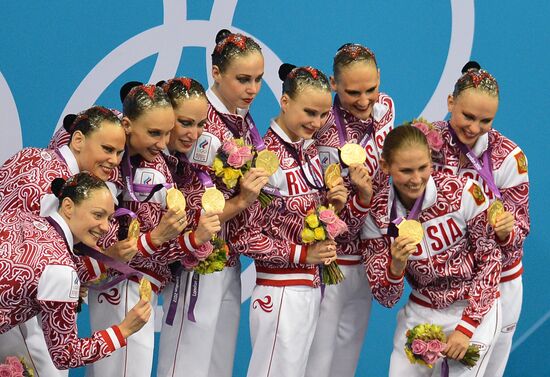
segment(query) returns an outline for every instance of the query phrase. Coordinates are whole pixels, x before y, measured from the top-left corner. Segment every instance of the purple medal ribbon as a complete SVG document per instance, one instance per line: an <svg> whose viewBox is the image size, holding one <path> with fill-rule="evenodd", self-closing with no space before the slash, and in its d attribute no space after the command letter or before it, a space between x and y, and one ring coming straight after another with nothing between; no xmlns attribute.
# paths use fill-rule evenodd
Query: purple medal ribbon
<svg viewBox="0 0 550 377"><path fill-rule="evenodd" d="M390 223L387 234L392 237L398 237L398 230L397 226L405 219L402 217L397 218L397 204L396 206L397 198L397 191L393 200L391 209L390 214ZM422 195L418 198L416 200L412 208L407 217L407 220L418 220L419 215L421 210L425 195L425 190Z"/></svg>
<svg viewBox="0 0 550 377"><path fill-rule="evenodd" d="M246 115L245 120L247 123L249 127L250 136L253 144L257 152L264 150L266 148L262 138L261 137L253 119L252 118L249 112Z"/></svg>
<svg viewBox="0 0 550 377"><path fill-rule="evenodd" d="M441 368L441 372L440 377L449 377L449 370L448 361L446 357L445 357L442 362Z"/></svg>
<svg viewBox="0 0 550 377"><path fill-rule="evenodd" d="M466 156L476 170L488 186L491 191L498 199L503 199L500 191L495 182L492 170L492 163L490 158L492 149L490 144L487 149L482 155L482 162L477 158L471 148L470 148L459 140L456 133L448 123L447 125L453 140L457 145L462 153Z"/></svg>
<svg viewBox="0 0 550 377"><path fill-rule="evenodd" d="M200 276L197 272L193 272L192 282L190 296L190 302L188 310L188 320L192 322L196 322L194 311L198 297L199 293L199 280Z"/></svg>
<svg viewBox="0 0 550 377"><path fill-rule="evenodd" d="M104 284L100 284L96 286L89 286L89 288L97 290L104 290L116 285L116 284L130 276L134 276L141 278L143 274L124 263L116 260L82 243L79 243L77 249L80 254L90 257L103 263L107 266L124 274ZM57 222L50 217L45 218L50 224L63 238L68 248L69 246L63 231Z"/></svg>
<svg viewBox="0 0 550 377"><path fill-rule="evenodd" d="M179 300L179 294L182 274L184 270L182 265L180 263L174 274L175 280L174 287L172 293L171 300L165 323L172 326L174 321L177 308L177 304Z"/></svg>
<svg viewBox="0 0 550 377"><path fill-rule="evenodd" d="M347 134L345 130L346 128L344 124L344 117L340 108L341 104L338 95L336 95L334 100L334 104L333 108L335 115L335 122L338 133L339 141L341 148L347 141ZM374 128L373 122L371 122L368 127L363 137L359 143L364 149L366 145L371 138Z"/></svg>

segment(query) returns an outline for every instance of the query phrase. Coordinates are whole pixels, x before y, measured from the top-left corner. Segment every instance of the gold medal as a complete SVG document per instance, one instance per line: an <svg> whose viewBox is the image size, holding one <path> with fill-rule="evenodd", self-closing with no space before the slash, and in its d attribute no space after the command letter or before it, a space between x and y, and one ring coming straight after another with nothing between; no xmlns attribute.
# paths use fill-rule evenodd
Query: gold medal
<svg viewBox="0 0 550 377"><path fill-rule="evenodd" d="M501 200L496 200L492 202L487 211L489 224L494 227L496 225L496 221L499 216L506 211Z"/></svg>
<svg viewBox="0 0 550 377"><path fill-rule="evenodd" d="M152 297L152 287L150 281L143 277L140 279L139 286L139 291L140 299L150 302Z"/></svg>
<svg viewBox="0 0 550 377"><path fill-rule="evenodd" d="M135 239L139 238L140 232L140 223L138 219L133 219L130 223L128 230L128 233L127 238L129 239L133 238Z"/></svg>
<svg viewBox="0 0 550 377"><path fill-rule="evenodd" d="M404 220L397 226L399 231L399 237L411 237L413 240L413 244L416 245L422 241L424 232L421 223L415 220Z"/></svg>
<svg viewBox="0 0 550 377"><path fill-rule="evenodd" d="M185 211L186 207L186 201L184 196L182 192L175 188L173 187L167 190L166 200L166 204L168 208L169 209L173 209L181 211Z"/></svg>
<svg viewBox="0 0 550 377"><path fill-rule="evenodd" d="M278 170L279 166L279 161L277 156L274 152L264 149L258 153L255 163L255 167L264 169L268 174L270 176L274 174Z"/></svg>
<svg viewBox="0 0 550 377"><path fill-rule="evenodd" d="M203 194L201 199L202 207L206 212L223 212L225 204L225 199L222 193L218 189L214 188L207 188Z"/></svg>
<svg viewBox="0 0 550 377"><path fill-rule="evenodd" d="M326 170L324 176L325 185L329 190L336 186L336 182L341 176L341 168L339 163L335 163L329 165Z"/></svg>
<svg viewBox="0 0 550 377"><path fill-rule="evenodd" d="M366 160L367 155L365 149L358 144L351 143L347 143L341 147L340 152L340 156L342 160L345 164L349 166L353 164L363 164Z"/></svg>

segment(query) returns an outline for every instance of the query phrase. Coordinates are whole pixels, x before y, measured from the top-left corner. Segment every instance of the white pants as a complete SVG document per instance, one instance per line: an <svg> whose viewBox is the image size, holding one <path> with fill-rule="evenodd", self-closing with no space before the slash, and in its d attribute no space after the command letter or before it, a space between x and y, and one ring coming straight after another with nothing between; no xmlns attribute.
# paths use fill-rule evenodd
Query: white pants
<svg viewBox="0 0 550 377"><path fill-rule="evenodd" d="M277 287L256 285L251 296L250 315L250 329L252 345L252 352L247 377L304 377L309 351L314 335L319 313L321 297L320 288L314 288L303 286L295 286Z"/></svg>
<svg viewBox="0 0 550 377"><path fill-rule="evenodd" d="M307 377L354 377L371 310L372 296L364 268L362 264L356 265L341 265L340 268L346 278L339 284L326 286L320 308L320 314L314 339L310 351L306 372Z"/></svg>
<svg viewBox="0 0 550 377"><path fill-rule="evenodd" d="M130 336L127 340L127 346L112 353L110 357L105 358L87 366L86 371L86 377L151 377L154 345L154 325L155 321L154 310L157 304L157 295L153 292L151 302L153 309L149 320L142 329ZM129 280L124 280L114 287L104 291L89 290L89 296L88 300L91 328L93 332L121 323L128 311L132 309L139 300L139 284Z"/></svg>
<svg viewBox="0 0 550 377"><path fill-rule="evenodd" d="M500 284L499 288L501 296L502 316L502 326L500 334L494 346L494 349L489 361L486 372L486 376L497 377L502 377L504 373L512 345L512 340L521 311L523 292L522 278L521 276L513 280L506 282Z"/></svg>
<svg viewBox="0 0 550 377"><path fill-rule="evenodd" d="M24 357L29 367L33 368L35 377L65 377L69 375L69 370L58 370L54 365L49 353L41 326L39 322L39 316L35 316L27 321L13 328L9 331L0 335L0 364L4 361L7 356L11 356Z"/></svg>
<svg viewBox="0 0 550 377"><path fill-rule="evenodd" d="M193 273L182 272L177 311L172 326L166 324L166 317L169 309L173 287L173 283L169 284L163 291L163 303L164 315L161 332L159 358L157 373L157 377L180 376L205 377L231 377L233 372L233 364L240 316L241 296L240 265L234 267L227 267L222 271L199 276L199 290L194 312L196 322L188 321L188 315L192 286Z"/></svg>
<svg viewBox="0 0 550 377"><path fill-rule="evenodd" d="M393 351L391 355L389 377L395 377L440 376L441 361L438 361L433 369L419 364L411 364L405 355L404 348L406 341L406 331L419 324L426 323L441 325L444 332L449 336L461 319L462 313L467 304L467 301L459 301L444 309L433 309L424 307L413 302L409 301L398 313L396 330L394 336ZM501 323L500 304L497 300L491 309L484 317L482 322L475 330L471 342L480 346L480 358L476 365L470 369L455 360L448 359L449 377L479 377L484 376L490 355L493 350L493 344L500 331Z"/></svg>

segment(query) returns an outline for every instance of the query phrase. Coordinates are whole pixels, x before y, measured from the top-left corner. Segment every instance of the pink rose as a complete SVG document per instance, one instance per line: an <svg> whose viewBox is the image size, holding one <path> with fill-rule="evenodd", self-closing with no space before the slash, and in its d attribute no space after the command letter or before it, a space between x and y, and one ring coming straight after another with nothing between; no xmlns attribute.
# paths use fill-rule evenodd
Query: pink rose
<svg viewBox="0 0 550 377"><path fill-rule="evenodd" d="M432 351L427 351L422 357L423 360L428 364L432 365L440 358L439 353L431 352Z"/></svg>
<svg viewBox="0 0 550 377"><path fill-rule="evenodd" d="M441 136L437 130L430 130L426 135L428 143L431 149L437 152L439 152L441 149L443 145L443 141L441 137Z"/></svg>
<svg viewBox="0 0 550 377"><path fill-rule="evenodd" d="M204 261L213 251L213 246L210 242L206 242L206 243L202 245L196 250L194 252L195 257L200 261Z"/></svg>
<svg viewBox="0 0 550 377"><path fill-rule="evenodd" d="M445 349L446 345L440 341L438 340L430 340L428 343L428 349L430 352L439 353L443 351Z"/></svg>
<svg viewBox="0 0 550 377"><path fill-rule="evenodd" d="M348 231L348 228L346 223L337 217L334 222L330 224L327 224L326 229L327 227L327 231L329 234L330 238L334 239L335 238L340 235Z"/></svg>
<svg viewBox="0 0 550 377"><path fill-rule="evenodd" d="M1 364L0 367L0 377L13 377L12 371L11 367L7 364Z"/></svg>
<svg viewBox="0 0 550 377"><path fill-rule="evenodd" d="M192 269L198 265L199 263L199 261L194 255L190 254L186 254L181 260L182 265L187 269Z"/></svg>
<svg viewBox="0 0 550 377"><path fill-rule="evenodd" d="M411 125L422 131L425 135L427 134L429 130L429 126L427 124L420 122L416 122L418 123L414 123Z"/></svg>
<svg viewBox="0 0 550 377"><path fill-rule="evenodd" d="M238 148L234 141L235 140L230 139L232 140L227 140L223 142L222 147L223 152L228 155L230 155L234 153L238 150Z"/></svg>
<svg viewBox="0 0 550 377"><path fill-rule="evenodd" d="M319 212L319 218L322 222L326 224L330 224L334 223L337 219L337 217L333 210L327 209Z"/></svg>
<svg viewBox="0 0 550 377"><path fill-rule="evenodd" d="M253 156L251 149L249 146L243 146L238 149L237 153L243 158L245 163L251 160L252 160Z"/></svg>
<svg viewBox="0 0 550 377"><path fill-rule="evenodd" d="M227 159L227 163L232 167L237 169L243 166L245 162L244 158L239 155L239 153L235 152L231 154L230 154Z"/></svg>
<svg viewBox="0 0 550 377"><path fill-rule="evenodd" d="M411 346L412 352L417 355L424 355L428 350L428 344L424 341L420 339L414 339Z"/></svg>
<svg viewBox="0 0 550 377"><path fill-rule="evenodd" d="M6 364L10 365L12 369L13 372L22 373L24 372L24 368L22 364L18 358L13 356L10 356L6 358Z"/></svg>

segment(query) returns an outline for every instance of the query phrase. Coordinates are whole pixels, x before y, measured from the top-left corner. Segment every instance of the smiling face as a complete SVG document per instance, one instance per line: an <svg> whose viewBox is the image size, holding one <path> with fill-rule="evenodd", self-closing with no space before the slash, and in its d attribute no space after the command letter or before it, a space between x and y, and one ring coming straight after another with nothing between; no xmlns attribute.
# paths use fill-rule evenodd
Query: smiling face
<svg viewBox="0 0 550 377"><path fill-rule="evenodd" d="M341 68L337 77L331 77L331 84L332 88L338 95L342 107L356 117L362 120L367 120L372 114L373 107L378 99L379 94L380 74L373 61L360 61Z"/></svg>
<svg viewBox="0 0 550 377"><path fill-rule="evenodd" d="M91 190L88 197L77 204L67 197L63 199L59 212L67 223L73 235L75 244L81 242L90 247L95 247L97 242L101 236L107 232L109 228L109 218L114 212L114 204L111 192L105 187L93 190Z"/></svg>
<svg viewBox="0 0 550 377"><path fill-rule="evenodd" d="M235 113L237 108L248 108L259 92L261 87L264 70L264 58L258 51L254 51L247 54L235 57L222 73L215 64L212 68L212 74L215 82L212 88L214 92L231 113Z"/></svg>
<svg viewBox="0 0 550 377"><path fill-rule="evenodd" d="M180 100L174 111L176 119L176 126L171 130L170 139L168 145L169 152L175 152L186 153L191 150L195 142L201 135L207 120L208 103L205 97L192 97L192 98Z"/></svg>
<svg viewBox="0 0 550 377"><path fill-rule="evenodd" d="M498 108L498 98L482 91L473 89L468 89L460 93L459 97L448 96L448 110L451 114L450 120L450 124L452 128L456 133L459 140L466 145L472 148L480 137L491 130L493 121Z"/></svg>
<svg viewBox="0 0 550 377"><path fill-rule="evenodd" d="M91 172L104 181L108 179L113 169L119 165L124 148L126 137L123 128L118 124L107 121L103 121L98 129L85 135L78 130L74 133L70 143L70 148L75 156L80 171L87 171Z"/></svg>
<svg viewBox="0 0 550 377"><path fill-rule="evenodd" d="M155 107L147 110L135 120L131 120L127 117L123 117L123 126L125 127L128 139L128 144L130 156L139 154L147 161L153 161L166 147L170 136L170 132L174 126L175 122L175 116L172 107Z"/></svg>
<svg viewBox="0 0 550 377"><path fill-rule="evenodd" d="M392 177L394 187L398 194L401 201L406 208L410 209L414 204L415 200L421 196L425 189L432 171L432 163L430 153L426 146L418 144L410 144L394 150L391 155L390 161L381 160L381 167L384 172Z"/></svg>
<svg viewBox="0 0 550 377"><path fill-rule="evenodd" d="M313 87L307 87L300 91L292 98L287 94L283 94L281 101L281 112L277 120L277 122L293 142L302 139L311 139L316 131L325 123L332 104L332 99L329 91L324 90Z"/></svg>

